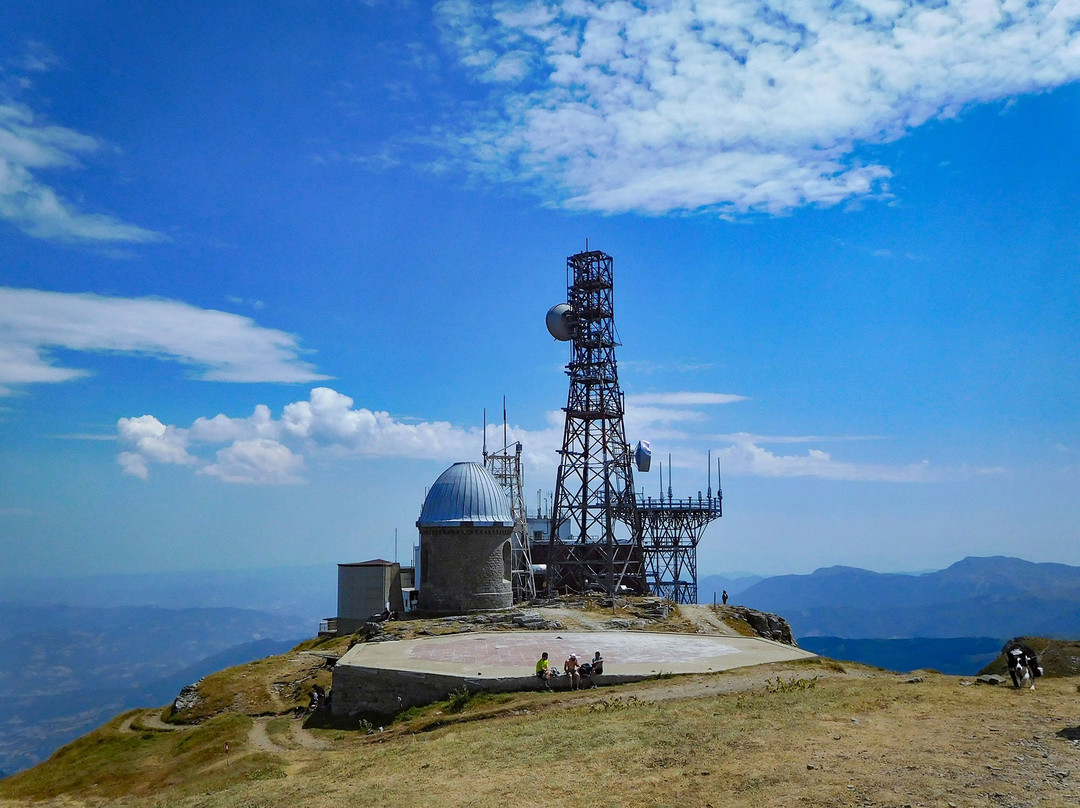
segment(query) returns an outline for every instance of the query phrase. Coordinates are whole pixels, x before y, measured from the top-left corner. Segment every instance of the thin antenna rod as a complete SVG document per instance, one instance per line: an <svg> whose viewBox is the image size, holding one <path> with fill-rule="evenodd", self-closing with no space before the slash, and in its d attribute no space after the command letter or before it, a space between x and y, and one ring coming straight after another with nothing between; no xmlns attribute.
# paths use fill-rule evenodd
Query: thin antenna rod
<svg viewBox="0 0 1080 808"><path fill-rule="evenodd" d="M672 498L672 468L671 455L669 452L668 477L668 491L667 491L669 502Z"/></svg>
<svg viewBox="0 0 1080 808"><path fill-rule="evenodd" d="M507 447L509 445L507 439L507 420L506 401L506 397L504 394L503 399L503 437L504 447Z"/></svg>
<svg viewBox="0 0 1080 808"><path fill-rule="evenodd" d="M483 409L483 457L486 463L487 454L486 433L486 406Z"/></svg>
<svg viewBox="0 0 1080 808"><path fill-rule="evenodd" d="M394 535L394 562L398 564L398 530L399 529L395 528Z"/></svg>
<svg viewBox="0 0 1080 808"><path fill-rule="evenodd" d="M708 450L707 470L708 472L708 487L707 496L710 500L712 497L711 474L711 450Z"/></svg>

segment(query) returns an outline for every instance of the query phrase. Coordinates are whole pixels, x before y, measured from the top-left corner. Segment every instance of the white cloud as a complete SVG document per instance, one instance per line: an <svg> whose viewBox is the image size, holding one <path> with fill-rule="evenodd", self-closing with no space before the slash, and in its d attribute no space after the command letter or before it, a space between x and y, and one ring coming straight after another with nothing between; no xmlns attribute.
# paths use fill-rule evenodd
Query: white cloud
<svg viewBox="0 0 1080 808"><path fill-rule="evenodd" d="M228 482L275 484L299 482L300 478L295 475L304 467L303 458L293 454L289 448L278 442L262 438L240 440L217 452L215 463L198 469L200 473L216 476Z"/></svg>
<svg viewBox="0 0 1080 808"><path fill-rule="evenodd" d="M259 404L248 418L232 418L223 414L197 420L188 428L163 425L150 415L135 419L120 419L118 426L120 440L128 449L117 457L126 472L145 478L153 463L195 465L200 473L217 476L228 482L299 482L305 456L351 456L457 460L479 456L482 443L480 429L465 429L440 421L407 422L386 412L354 407L353 399L327 387L313 388L307 400L286 404L279 419L274 419L268 406ZM173 449L183 448L183 454L166 451L159 441L169 441ZM213 464L202 456L215 451Z"/></svg>
<svg viewBox="0 0 1080 808"><path fill-rule="evenodd" d="M65 241L117 243L142 243L165 240L163 235L104 214L79 212L37 176L42 171L80 168L79 156L97 151L101 146L96 139L67 128L41 122L26 105L0 104L0 219L5 219L27 234L38 238ZM39 59L42 70L47 66Z"/></svg>
<svg viewBox="0 0 1080 808"><path fill-rule="evenodd" d="M662 213L673 210L782 211L806 204L830 205L855 197L888 193L889 167L859 157L861 146L892 140L932 119L952 118L968 106L1055 87L1080 78L1080 7L1075 0L954 0L948 3L883 0L765 4L759 0L670 0L664 3L588 2L581 0L480 4L443 0L435 9L444 36L459 49L462 63L481 81L506 83L495 95L488 115L460 139L478 168L505 179L528 178L565 206L612 212Z"/></svg>
<svg viewBox="0 0 1080 808"><path fill-rule="evenodd" d="M38 514L32 510L24 508L0 508L0 516L37 516Z"/></svg>
<svg viewBox="0 0 1080 808"><path fill-rule="evenodd" d="M123 298L0 287L0 394L7 385L69 381L87 375L85 370L55 366L47 355L52 348L91 352L126 352L175 361L203 368L200 379L234 382L307 382L327 378L315 372L310 364L299 359L300 349L293 335L259 326L247 317L214 310L200 309L179 301L143 298Z"/></svg>
<svg viewBox="0 0 1080 808"><path fill-rule="evenodd" d="M770 444L815 443L853 441L871 441L884 439L879 435L849 435L833 436L815 435L793 436L760 435L743 432L713 435L712 440L729 441L737 443Z"/></svg>
<svg viewBox="0 0 1080 808"><path fill-rule="evenodd" d="M695 392L683 391L679 392L630 394L626 396L627 402L635 406L642 405L719 405L746 401L747 397L735 394L730 394L706 392Z"/></svg>
<svg viewBox="0 0 1080 808"><path fill-rule="evenodd" d="M926 462L902 465L855 463L837 459L820 448L810 448L803 454L776 454L760 444L818 444L833 442L879 440L880 436L867 435L835 436L806 435L800 436L770 436L747 433L710 434L699 427L710 419L708 412L686 408L747 401L741 395L684 391L627 396L626 426L628 439L633 440L635 435L652 440L654 450L662 458L670 451L675 465L682 469L704 469L706 450L712 445L714 456L722 461L724 473L737 476L776 477L810 477L829 480L915 482L941 478L943 472ZM643 403L654 406L638 406Z"/></svg>
<svg viewBox="0 0 1080 808"><path fill-rule="evenodd" d="M360 457L429 459L449 462L480 458L483 439L480 428L464 428L445 422L396 417L388 413L355 406L353 399L328 387L312 388L307 399L285 405L277 419L266 405L257 405L250 416L236 419L223 414L195 420L190 427L166 426L152 416L120 419L118 430L122 449L117 460L127 473L146 479L153 464L183 465L228 482L261 483L297 483L308 462L327 458ZM779 455L761 447L760 443L821 443L829 441L872 440L877 436L815 436L769 437L740 433L719 436L700 429L708 413L679 406L696 398L704 406L743 398L727 394L697 393L648 394L654 402L670 401L675 407L651 406L629 408L624 425L630 443L641 437L653 440L653 451L664 457L671 451L679 468L705 468L705 449L714 444L714 456L722 458L725 475L773 477L810 477L834 480L916 482L942 478L943 472L926 462L905 465L861 464L837 459L817 447L799 455ZM555 410L546 413L546 427L534 431L508 425L507 441L523 443L523 460L528 474L553 485L563 431L563 412ZM489 424L486 444L492 452L503 447L502 424ZM646 478L637 487L649 487Z"/></svg>
<svg viewBox="0 0 1080 808"><path fill-rule="evenodd" d="M903 465L865 464L836 460L828 453L819 449L810 449L803 455L779 455L750 442L740 442L719 451L725 475L772 477L776 478L809 477L828 480L902 482L926 482L943 478L942 471L931 466L929 461Z"/></svg>
<svg viewBox="0 0 1080 808"><path fill-rule="evenodd" d="M118 422L118 435L121 442L132 447L135 451L123 453L121 463L129 473L145 478L147 461L164 464L191 465L198 461L187 452L188 439L185 431L172 426L166 426L153 416L145 415L132 418L121 418Z"/></svg>

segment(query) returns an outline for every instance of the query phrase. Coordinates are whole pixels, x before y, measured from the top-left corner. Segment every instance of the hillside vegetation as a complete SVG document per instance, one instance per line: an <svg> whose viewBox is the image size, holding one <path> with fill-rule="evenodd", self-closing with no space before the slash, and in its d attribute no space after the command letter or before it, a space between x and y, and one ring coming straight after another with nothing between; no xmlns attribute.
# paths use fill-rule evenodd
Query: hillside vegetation
<svg viewBox="0 0 1080 808"><path fill-rule="evenodd" d="M259 806L423 805L499 807L572 802L616 806L730 806L857 805L1052 806L1077 804L1080 744L1080 679L1043 677L1036 691L976 685L973 680L931 673L901 674L820 659L691 676L663 676L635 684L575 692L529 692L471 697L461 693L446 701L406 712L392 723L353 730L326 727L320 716L293 717L312 684L330 681L323 654L341 653L356 637L306 642L289 653L221 671L201 683L198 704L174 716L169 708L128 712L62 749L41 765L0 782L0 807L98 805L192 807ZM672 614L670 626L696 623L685 615Z"/></svg>

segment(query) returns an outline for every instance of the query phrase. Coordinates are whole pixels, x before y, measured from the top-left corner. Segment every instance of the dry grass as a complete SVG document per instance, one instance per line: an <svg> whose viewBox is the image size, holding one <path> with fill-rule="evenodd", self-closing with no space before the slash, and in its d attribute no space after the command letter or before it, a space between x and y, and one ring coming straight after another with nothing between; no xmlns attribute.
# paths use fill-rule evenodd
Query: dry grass
<svg viewBox="0 0 1080 808"><path fill-rule="evenodd" d="M340 654L347 650L350 637L310 641L302 644L286 654L266 658L223 670L206 677L199 683L200 702L193 708L177 713L167 710L164 718L170 722L186 724L200 722L210 717L227 713L238 713L251 716L284 714L307 706L313 685L317 684L328 690L331 685L331 672L322 658L304 652L309 651Z"/></svg>
<svg viewBox="0 0 1080 808"><path fill-rule="evenodd" d="M265 728L275 753L239 743L226 757L221 743L251 725L244 716L222 715L195 729L170 734L124 730L121 718L71 746L40 767L0 783L0 801L46 797L53 806L106 800L113 805L213 808L238 805L338 807L342 804L512 806L573 800L611 806L746 806L848 805L1063 806L1080 804L1077 764L1080 710L1075 679L1042 679L1034 693L1001 687L965 686L959 678L927 674L923 683L850 665L846 674L823 661L652 681L573 694L522 693L475 699L458 715L437 704L380 733L370 735L331 730L310 733L330 747L323 752L295 744L286 719L270 719Z"/></svg>

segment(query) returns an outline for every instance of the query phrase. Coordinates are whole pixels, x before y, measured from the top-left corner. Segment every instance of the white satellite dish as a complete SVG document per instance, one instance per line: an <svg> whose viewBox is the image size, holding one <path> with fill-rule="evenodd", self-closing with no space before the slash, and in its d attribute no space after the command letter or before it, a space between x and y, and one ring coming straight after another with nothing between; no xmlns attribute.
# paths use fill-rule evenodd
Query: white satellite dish
<svg viewBox="0 0 1080 808"><path fill-rule="evenodd" d="M570 341L573 337L573 327L571 317L571 308L569 304L564 303L553 306L546 314L546 325L549 332L554 338L560 341Z"/></svg>

